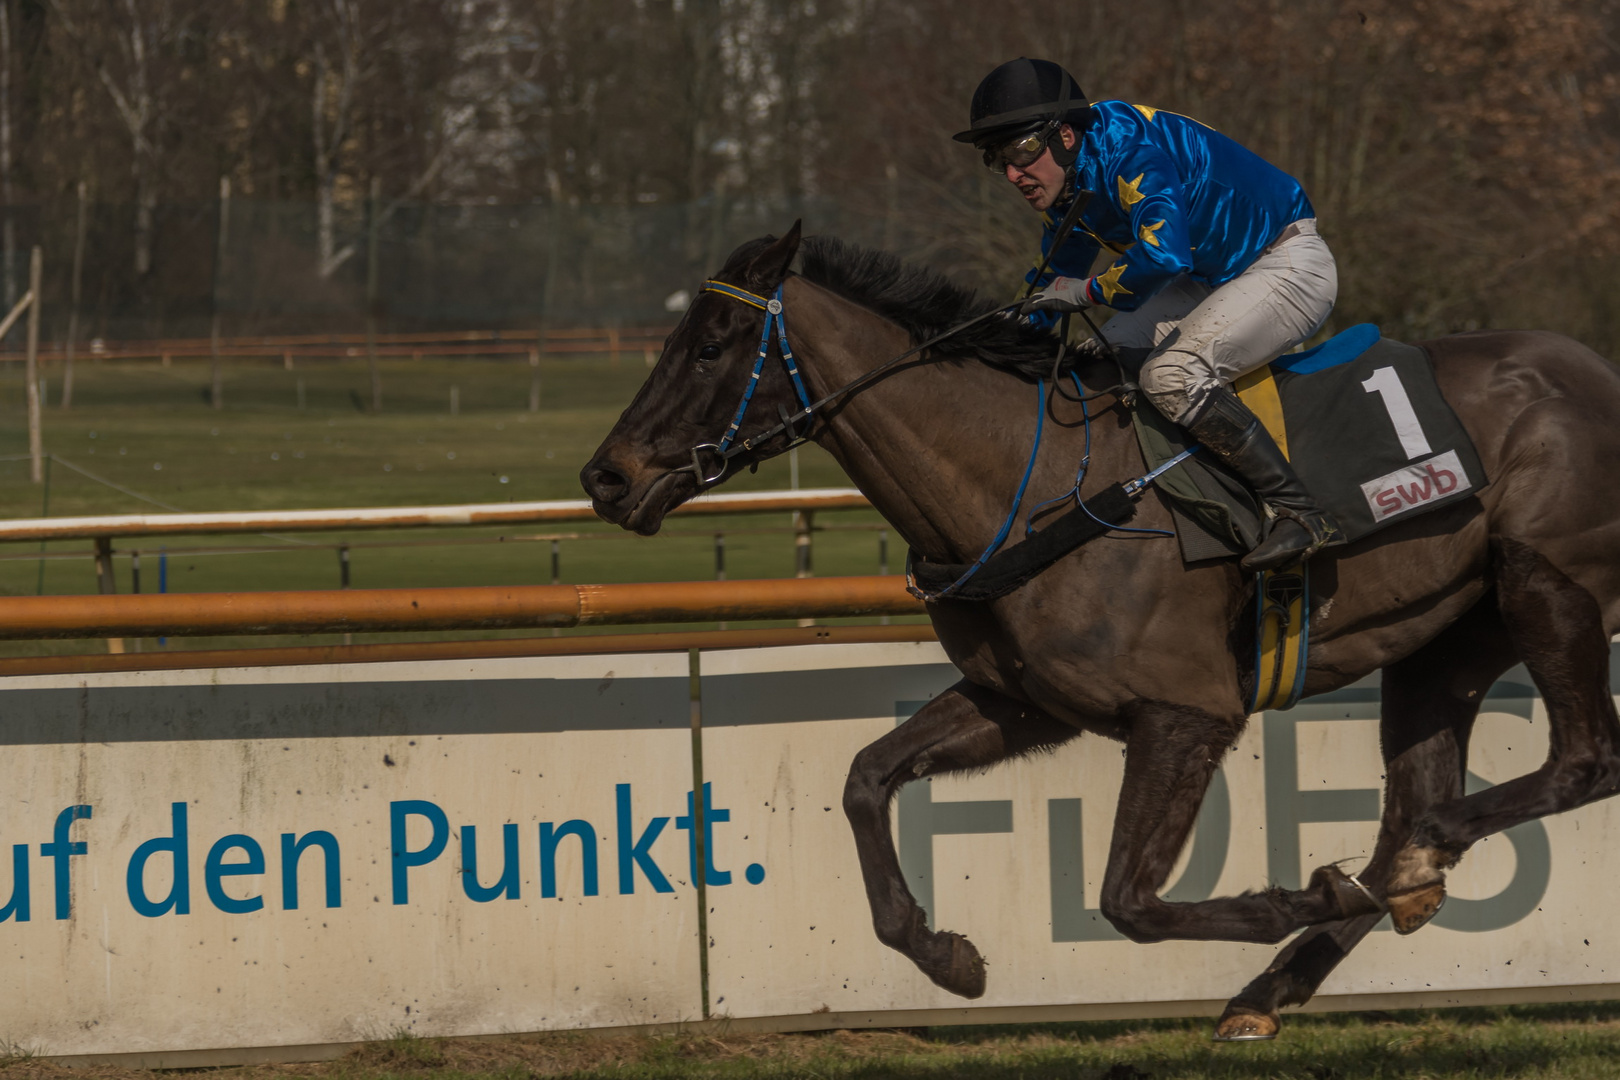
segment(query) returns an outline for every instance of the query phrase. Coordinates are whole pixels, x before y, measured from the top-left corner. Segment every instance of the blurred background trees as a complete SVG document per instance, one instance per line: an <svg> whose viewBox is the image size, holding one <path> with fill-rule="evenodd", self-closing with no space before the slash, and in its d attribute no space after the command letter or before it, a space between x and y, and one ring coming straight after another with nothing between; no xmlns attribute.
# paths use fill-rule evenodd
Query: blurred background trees
<svg viewBox="0 0 1620 1080"><path fill-rule="evenodd" d="M1619 342L1620 4L1601 0L1187 0L1001 5L962 0L0 0L0 267L8 299L34 242L47 252L47 331L62 334L81 181L88 191L83 336L203 335L217 311L225 334L356 329L364 319L372 265L381 326L402 329L664 321L665 299L696 284L736 242L792 223L895 249L1001 293L1009 291L1034 251L1035 221L950 133L964 126L971 89L992 65L1021 54L1063 61L1093 97L1120 97L1192 115L1234 136L1303 180L1341 264L1338 327L1369 320L1406 339L1489 325L1562 329L1613 355ZM230 178L227 243L219 245L221 178Z"/></svg>

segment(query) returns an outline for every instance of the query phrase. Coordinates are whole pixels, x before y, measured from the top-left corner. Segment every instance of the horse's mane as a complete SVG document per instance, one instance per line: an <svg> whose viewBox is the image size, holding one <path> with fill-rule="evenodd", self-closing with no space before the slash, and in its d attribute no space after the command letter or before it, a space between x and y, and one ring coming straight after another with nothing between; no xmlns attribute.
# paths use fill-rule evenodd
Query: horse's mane
<svg viewBox="0 0 1620 1080"><path fill-rule="evenodd" d="M860 247L831 237L808 237L799 248L802 275L808 280L870 310L903 327L915 342L926 340L963 321L999 306L935 271L906 263L892 253ZM938 349L950 355L971 356L990 365L1033 378L1050 374L1057 342L1053 333L1018 319L991 318L949 338Z"/></svg>

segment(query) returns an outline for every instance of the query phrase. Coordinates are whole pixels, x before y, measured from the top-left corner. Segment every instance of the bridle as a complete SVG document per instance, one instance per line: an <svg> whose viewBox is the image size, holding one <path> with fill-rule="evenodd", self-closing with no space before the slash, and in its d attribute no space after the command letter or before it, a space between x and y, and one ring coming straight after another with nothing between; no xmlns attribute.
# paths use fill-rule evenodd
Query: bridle
<svg viewBox="0 0 1620 1080"><path fill-rule="evenodd" d="M719 442L703 443L690 448L691 464L671 472L692 472L700 487L705 488L723 479L732 458L783 432L790 436L784 451L803 442L809 430L795 432L794 425L811 417L816 406L825 402L812 403L805 388L787 337L781 283L769 299L727 283L711 279L706 281L699 292L715 292L764 311L766 315L753 368L731 422ZM734 446L742 422L751 403L769 353L773 327L784 367L791 380L800 410L789 417L785 406L779 406L781 422L767 432ZM705 453L719 459L719 469L711 474L702 466Z"/></svg>
<svg viewBox="0 0 1620 1080"><path fill-rule="evenodd" d="M723 480L734 458L754 451L770 440L786 433L789 440L769 456L786 452L807 440L816 411L837 399L865 387L902 362L983 321L1019 309L1076 226L1092 193L1078 192L1020 300L984 312L947 329L812 402L808 397L786 336L782 282L769 299L717 279L706 280L698 293L715 292L766 312L766 317L754 366L732 420L719 442L701 443L690 449L690 464L669 471L666 478L690 471L701 491ZM773 326L786 372L790 376L800 408L790 415L785 405L778 406L779 423L739 443L736 439L767 360ZM1083 403L1106 394L1133 395L1135 387L1129 383L1117 357L1087 313L1079 313L1120 370L1121 386L1069 399ZM1066 315L1052 372L1055 387L1065 355L1068 324ZM712 472L703 465L705 455L717 460L719 467Z"/></svg>
<svg viewBox="0 0 1620 1080"><path fill-rule="evenodd" d="M984 320L1017 309L1019 302L992 309L954 326L904 352L813 402L808 397L786 334L782 284L769 299L728 283L710 279L698 290L727 296L767 313L755 362L732 420L719 442L700 443L690 449L691 464L672 470L667 476L690 471L702 490L722 480L733 458L752 452L784 433L789 439L770 456L780 454L807 441L816 411L841 397L866 386L903 361ZM791 379L800 408L789 415L785 405L778 405L779 423L754 436L737 442L741 424L747 412L767 359L773 326L785 369ZM704 455L718 460L718 468L712 471L704 467Z"/></svg>

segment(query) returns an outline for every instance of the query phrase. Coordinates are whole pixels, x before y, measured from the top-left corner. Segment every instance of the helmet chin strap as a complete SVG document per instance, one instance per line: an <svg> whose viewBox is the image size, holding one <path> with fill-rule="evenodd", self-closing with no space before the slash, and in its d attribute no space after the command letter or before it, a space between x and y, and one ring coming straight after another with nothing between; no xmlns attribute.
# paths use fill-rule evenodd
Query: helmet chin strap
<svg viewBox="0 0 1620 1080"><path fill-rule="evenodd" d="M1056 202L1061 204L1072 198L1078 190L1075 166L1079 152L1081 133L1074 131L1074 145L1070 147L1065 146L1060 134L1049 142L1048 149L1054 163L1064 169L1064 184Z"/></svg>
<svg viewBox="0 0 1620 1080"><path fill-rule="evenodd" d="M1054 205L1062 205L1073 199L1079 191L1077 180L1077 172L1072 160L1064 168L1064 184L1056 200Z"/></svg>
<svg viewBox="0 0 1620 1080"><path fill-rule="evenodd" d="M1064 122L1048 143L1048 149L1054 162L1067 170L1071 170L1079 154L1080 143L1085 130ZM1062 126L1067 126L1074 141L1073 146L1065 146L1062 136Z"/></svg>

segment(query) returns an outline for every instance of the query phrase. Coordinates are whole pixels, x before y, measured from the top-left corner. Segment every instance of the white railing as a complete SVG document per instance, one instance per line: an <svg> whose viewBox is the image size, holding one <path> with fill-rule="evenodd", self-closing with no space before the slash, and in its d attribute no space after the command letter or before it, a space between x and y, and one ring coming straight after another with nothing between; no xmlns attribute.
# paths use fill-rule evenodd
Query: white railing
<svg viewBox="0 0 1620 1080"><path fill-rule="evenodd" d="M583 499L434 506L117 515L0 520L0 542L238 533L357 530L597 520L589 501ZM779 511L807 512L870 507L868 499L853 487L786 491L744 492L707 495L678 507L673 514L687 516Z"/></svg>

